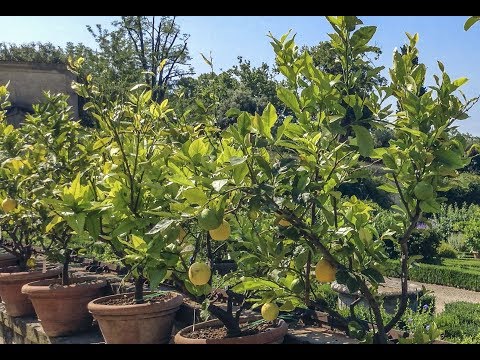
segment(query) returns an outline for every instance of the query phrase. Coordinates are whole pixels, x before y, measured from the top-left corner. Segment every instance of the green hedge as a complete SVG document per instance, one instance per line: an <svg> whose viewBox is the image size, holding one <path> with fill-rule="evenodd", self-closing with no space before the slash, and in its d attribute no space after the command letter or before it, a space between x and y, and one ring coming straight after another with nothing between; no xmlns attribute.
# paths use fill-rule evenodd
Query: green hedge
<svg viewBox="0 0 480 360"><path fill-rule="evenodd" d="M467 269L480 272L480 260L476 259L445 259L442 261L442 265L449 267Z"/></svg>
<svg viewBox="0 0 480 360"><path fill-rule="evenodd" d="M475 270L463 268L457 266L453 267L449 267L441 265L420 264L409 269L409 280L449 286L476 291L480 291L480 270ZM389 261L386 273L387 276L400 277L400 261Z"/></svg>
<svg viewBox="0 0 480 360"><path fill-rule="evenodd" d="M443 312L436 317L435 321L438 327L444 330L445 340L463 343L480 343L480 304L462 302L446 303L444 312Z"/></svg>

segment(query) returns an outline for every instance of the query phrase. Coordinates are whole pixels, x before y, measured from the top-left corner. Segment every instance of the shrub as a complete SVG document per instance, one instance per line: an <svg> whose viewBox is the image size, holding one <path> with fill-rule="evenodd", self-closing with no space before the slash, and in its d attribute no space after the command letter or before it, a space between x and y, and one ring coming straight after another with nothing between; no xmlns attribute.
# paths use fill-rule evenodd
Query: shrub
<svg viewBox="0 0 480 360"><path fill-rule="evenodd" d="M466 241L465 237L463 233L454 233L449 236L447 240L450 245L458 252L465 252L467 249Z"/></svg>
<svg viewBox="0 0 480 360"><path fill-rule="evenodd" d="M457 252L453 246L446 242L442 242L439 246L437 250L437 253L439 257L444 258L449 258L454 259L452 258L457 258Z"/></svg>
<svg viewBox="0 0 480 360"><path fill-rule="evenodd" d="M439 246L441 239L441 235L437 229L416 229L412 234L408 241L409 247L409 253L412 255L420 255L423 257L422 261L427 262L433 262L437 254L437 247Z"/></svg>
<svg viewBox="0 0 480 360"><path fill-rule="evenodd" d="M442 204L441 209L439 213L434 215L434 220L435 226L440 233L443 241L448 241L449 237L453 235L458 233L461 229L460 224L469 219L474 210L478 206L472 205Z"/></svg>
<svg viewBox="0 0 480 360"><path fill-rule="evenodd" d="M446 303L444 312L437 316L436 322L439 327L444 330L445 339L456 342L469 343L480 343L480 304L469 303L465 302Z"/></svg>
<svg viewBox="0 0 480 360"><path fill-rule="evenodd" d="M449 190L443 193L442 195L447 198L447 203L451 204L455 204L459 205L464 203L467 204L480 204L480 175L465 172L460 174L458 178L452 181L453 187Z"/></svg>

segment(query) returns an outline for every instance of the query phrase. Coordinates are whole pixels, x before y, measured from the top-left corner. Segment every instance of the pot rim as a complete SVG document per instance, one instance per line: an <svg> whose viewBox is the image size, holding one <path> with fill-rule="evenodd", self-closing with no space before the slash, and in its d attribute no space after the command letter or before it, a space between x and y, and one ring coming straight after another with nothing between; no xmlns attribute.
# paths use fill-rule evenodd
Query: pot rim
<svg viewBox="0 0 480 360"><path fill-rule="evenodd" d="M272 328L268 328L267 330L260 333L232 338L216 339L197 338L199 339L188 338L183 335L187 332L191 332L193 325L191 325L181 329L174 337L174 342L177 343L181 339L186 339L181 343L191 343L206 344L210 343L214 344L229 343L252 343L250 340L262 337L272 338L274 333L278 333L279 338L286 335L288 331L288 324L282 319L278 319L278 326ZM204 322L198 323L195 326L201 326L201 328L211 327L215 328L223 326L223 323L219 320L215 319ZM257 319L259 318L255 316L253 317L247 317L239 322L242 323Z"/></svg>
<svg viewBox="0 0 480 360"><path fill-rule="evenodd" d="M45 277L52 277L60 275L62 271L62 265L47 265L47 271L43 272L41 268L36 268L30 271L4 272L4 270L9 269L13 270L19 266L11 266L0 268L0 283L6 283L29 279L30 278L32 282L37 279L41 279Z"/></svg>
<svg viewBox="0 0 480 360"><path fill-rule="evenodd" d="M180 307L183 302L184 296L178 292L174 291L166 291L175 295L173 298L157 303L151 303L124 305L111 305L100 303L108 299L117 298L127 296L127 297L134 296L135 293L133 292L104 296L93 300L88 303L88 310L95 316L127 316L137 314L142 314L146 312L152 312L169 310L178 307ZM145 291L143 295L147 295L153 293L152 291Z"/></svg>
<svg viewBox="0 0 480 360"><path fill-rule="evenodd" d="M48 285L59 283L62 279L44 279L33 281L23 285L21 292L32 297L48 297L65 295L69 294L76 295L89 295L87 291L90 290L94 290L102 288L108 285L107 279L98 278L91 276L86 276L84 277L70 278L71 283L70 285L62 286L52 288ZM77 283L82 281L90 281L87 283Z"/></svg>

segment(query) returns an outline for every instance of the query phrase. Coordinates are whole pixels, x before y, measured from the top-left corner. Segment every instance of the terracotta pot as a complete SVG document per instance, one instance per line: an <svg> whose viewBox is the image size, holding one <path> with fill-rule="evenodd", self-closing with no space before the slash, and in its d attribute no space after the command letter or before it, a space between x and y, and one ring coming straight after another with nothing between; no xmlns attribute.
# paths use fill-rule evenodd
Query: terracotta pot
<svg viewBox="0 0 480 360"><path fill-rule="evenodd" d="M47 271L43 273L41 267L39 267L32 271L18 272L18 267L13 266L0 269L0 296L5 306L5 309L8 315L15 317L30 315L34 314L35 311L32 304L26 295L21 292L22 286L33 281L58 277L61 274L62 268L61 266L51 266L47 267Z"/></svg>
<svg viewBox="0 0 480 360"><path fill-rule="evenodd" d="M174 344L281 344L288 330L288 325L284 320L280 319L276 328L268 329L267 331L252 335L231 338L217 339L192 339L186 337L183 335L192 331L193 326L189 326L181 330L174 336ZM220 327L224 325L218 320L210 320L210 321L199 323L194 326L197 329L212 327Z"/></svg>
<svg viewBox="0 0 480 360"><path fill-rule="evenodd" d="M13 255L9 253L0 253L0 268L6 267L13 266L17 265L17 258Z"/></svg>
<svg viewBox="0 0 480 360"><path fill-rule="evenodd" d="M178 293L172 292L175 296L167 301L158 303L149 303L130 305L107 305L103 303L110 299L117 299L125 296L129 297L133 297L135 293L130 293L103 297L95 300L88 304L88 309L98 322L103 336L107 344L145 344L168 343L170 340L176 311L178 310L183 301L183 296Z"/></svg>
<svg viewBox="0 0 480 360"><path fill-rule="evenodd" d="M63 336L89 329L92 324L92 317L87 308L87 304L94 299L104 295L107 284L107 280L91 277L71 278L71 285L66 286L62 286L60 281L57 279L34 281L27 284L22 287L22 293L28 296L33 305L38 318L41 322L44 331L49 337ZM89 279L89 283L78 283Z"/></svg>

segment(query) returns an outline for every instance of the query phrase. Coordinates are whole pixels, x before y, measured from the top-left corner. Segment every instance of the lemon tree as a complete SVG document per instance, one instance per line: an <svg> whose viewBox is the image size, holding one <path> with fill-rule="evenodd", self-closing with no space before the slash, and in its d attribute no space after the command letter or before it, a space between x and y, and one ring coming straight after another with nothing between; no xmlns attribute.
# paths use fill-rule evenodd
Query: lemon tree
<svg viewBox="0 0 480 360"><path fill-rule="evenodd" d="M89 155L89 143L91 139L91 134L89 130L80 125L79 119L74 119L72 110L68 103L68 96L63 94L51 94L47 92L41 102L33 106L33 113L27 115L19 131L22 135L29 151L26 158L33 168L31 177L36 180L37 187L33 191L37 201L31 204L30 210L36 213L41 220L41 226L35 231L43 233L40 239L40 245L49 259L63 264L62 285L69 285L70 281L69 270L69 265L73 251L81 252L86 248L90 247L93 242L90 237L86 236L84 229L97 221L98 214L87 215L83 210L88 206L88 199L84 198L86 187L82 187L80 183L80 177L88 178L92 160Z"/></svg>
<svg viewBox="0 0 480 360"><path fill-rule="evenodd" d="M37 212L33 211L33 205L38 198L34 190L41 185L34 162L38 156L32 156L32 149L25 140L20 131L7 123L4 109L10 105L8 101L8 92L6 86L0 86L0 197L2 201L2 209L0 213L0 225L1 231L0 248L12 254L17 258L20 270L25 271L34 266L34 246L39 246L42 235L41 227L42 221Z"/></svg>
<svg viewBox="0 0 480 360"><path fill-rule="evenodd" d="M234 255L243 254L238 276L243 272L252 274L232 289L243 293L261 291L265 294L256 298L255 306L279 300L286 311L298 305L314 307L328 311L323 303L316 301L311 285L313 271L320 281L329 282L333 280L346 285L351 292L359 291L371 307L375 324L373 340L379 343L387 343L387 334L405 312L408 271L408 239L419 220L426 221L426 216L437 211L442 200L438 194L448 188L448 178L457 176L459 169L468 164L464 139L454 132L454 122L468 118L467 111L477 101L457 98L456 91L468 80L464 77L452 81L445 71L443 64L439 63L440 76L434 76L435 84L424 95L419 92L426 80L426 66L418 63L417 35L409 35L405 53L394 52L389 86L374 84L372 74L362 74L375 90L370 93L353 91L360 75L357 70L370 50L369 44L376 31L375 26L365 26L357 17L326 17L332 27L331 44L342 70L337 76L316 68L308 51L299 51L292 35L286 34L279 39L271 36L277 67L286 80L277 90L278 97L292 115L286 117L269 103L260 115L232 110L230 114L237 114L237 122L222 132L219 146L211 145L218 155L210 158L227 159L225 167L211 166L212 174L226 179L217 193L228 198L226 207L235 213L238 224L249 221L238 218L250 214L252 209L261 213L272 236L263 233L250 236L247 226L240 226L238 230L264 249L243 242L232 244ZM354 196L346 198L339 189L341 184L355 181L364 175L363 168L374 164L382 168L387 182L380 188L399 195L401 206L393 205L397 223L382 235L376 230L372 207ZM384 244L385 238L399 242L402 254L402 299L396 315L386 324L380 312L381 301L376 294L387 259ZM384 127L392 129L396 137L385 147L375 149L370 130ZM332 313L348 328L360 326L353 308L349 320ZM306 285L301 297L292 291L294 281ZM386 99L397 100L400 111L393 112ZM267 269L266 263L276 264ZM315 267L314 259L320 260Z"/></svg>
<svg viewBox="0 0 480 360"><path fill-rule="evenodd" d="M177 264L180 264L182 276L188 273L188 265L180 251L184 246L177 239L185 237L188 227L182 228L180 219L171 210L170 206L176 203L180 188L178 183L170 181L171 170L168 166L169 158L175 153L177 141L173 133L176 125L171 126L173 113L168 104L168 99L159 104L152 99L152 91L144 83L133 87L121 97L113 99L104 96L100 86L92 76L87 76L85 84L73 83L75 92L89 100L84 107L88 114L97 121L98 127L93 131L92 147L95 167L88 178L92 193L91 206L84 209L87 213L95 214L96 219L85 231L97 241L108 244L118 261L128 269L128 277L133 276L135 280L135 299L137 303L144 303L144 284L148 280L150 288L154 290L167 276L176 277ZM82 64L81 60L70 61L71 70L78 72Z"/></svg>

